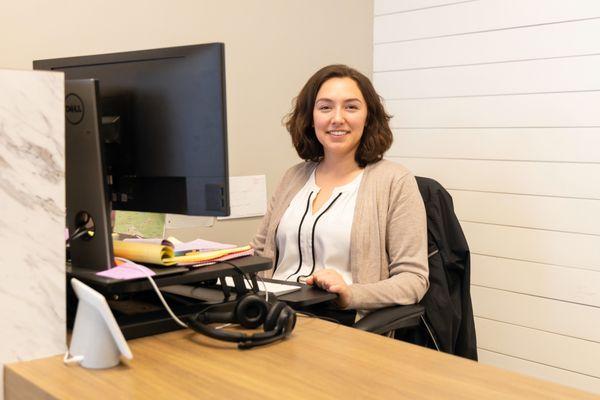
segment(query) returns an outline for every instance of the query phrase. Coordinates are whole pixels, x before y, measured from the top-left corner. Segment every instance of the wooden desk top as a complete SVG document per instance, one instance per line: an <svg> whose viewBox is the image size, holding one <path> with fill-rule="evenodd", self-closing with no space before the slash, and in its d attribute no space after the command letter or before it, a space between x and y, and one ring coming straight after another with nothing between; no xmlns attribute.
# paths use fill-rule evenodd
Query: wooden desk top
<svg viewBox="0 0 600 400"><path fill-rule="evenodd" d="M213 340L187 330L138 339L129 342L134 358L129 365L105 370L87 370L76 365L64 366L61 356L7 365L5 369L5 399L59 398L64 399L196 399L200 398L281 399L456 399L590 399L599 397L584 392L440 353L387 338L319 320L300 317L292 337L284 342L244 351L238 350L235 345Z"/></svg>

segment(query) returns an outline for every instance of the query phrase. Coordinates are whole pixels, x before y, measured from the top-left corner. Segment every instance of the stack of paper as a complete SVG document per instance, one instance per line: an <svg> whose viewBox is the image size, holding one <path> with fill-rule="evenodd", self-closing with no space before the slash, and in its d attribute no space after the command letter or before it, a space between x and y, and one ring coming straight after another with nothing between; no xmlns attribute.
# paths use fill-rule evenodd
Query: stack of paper
<svg viewBox="0 0 600 400"><path fill-rule="evenodd" d="M173 265L198 266L207 265L222 261L249 255L253 255L254 251L250 246L245 246L237 247L234 245L208 241L200 239L189 242L182 242L174 238L168 238L167 240L159 239L127 239L124 241L114 241L114 252L116 257L120 257L139 262L143 262L167 266Z"/></svg>
<svg viewBox="0 0 600 400"><path fill-rule="evenodd" d="M254 254L254 250L249 246L243 246L241 247L237 247L226 249L210 251L196 251L190 252L185 255L173 257L171 260L175 261L178 265L199 266L207 265L240 257Z"/></svg>
<svg viewBox="0 0 600 400"><path fill-rule="evenodd" d="M158 244L172 247L175 255L184 255L187 253L194 251L211 251L236 248L236 245L216 242L201 239L197 239L189 242L183 242L174 237L170 237L165 239L128 238L123 240L126 242L137 243L145 243Z"/></svg>

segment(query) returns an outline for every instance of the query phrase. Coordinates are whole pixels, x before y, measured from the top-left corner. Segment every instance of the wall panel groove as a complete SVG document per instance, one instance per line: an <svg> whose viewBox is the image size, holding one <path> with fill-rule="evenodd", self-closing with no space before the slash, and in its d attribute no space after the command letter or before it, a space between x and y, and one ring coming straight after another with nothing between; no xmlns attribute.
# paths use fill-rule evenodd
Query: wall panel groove
<svg viewBox="0 0 600 400"><path fill-rule="evenodd" d="M483 252L473 251L471 249L471 255L476 255L499 259L504 260L512 260L522 262L532 263L533 264L548 265L565 268L575 271L579 270L582 271L598 272L598 270L592 267L585 267L569 265L532 260L522 258L496 255L494 254L488 254Z"/></svg>
<svg viewBox="0 0 600 400"><path fill-rule="evenodd" d="M479 348L478 351L481 362L487 364L514 371L531 375L540 379L549 380L588 391L600 392L600 379L591 376L570 371L563 369L534 362L510 355Z"/></svg>
<svg viewBox="0 0 600 400"><path fill-rule="evenodd" d="M391 73L400 72L422 71L429 70L453 68L470 67L503 64L509 65L513 63L518 63L539 61L556 60L569 59L574 58L595 56L600 55L600 53L594 52L590 53L574 54L543 57L511 59L495 61L489 61L479 62L438 65L416 67L389 69L382 69L374 71L374 76L375 80L380 75Z"/></svg>
<svg viewBox="0 0 600 400"><path fill-rule="evenodd" d="M501 256L515 259L588 269L589 270L600 271L600 237L576 234L534 230L519 228L463 222L462 226L472 251L477 253Z"/></svg>
<svg viewBox="0 0 600 400"><path fill-rule="evenodd" d="M600 321L600 307L596 307L566 302L559 300L540 297L488 288L473 286L470 291L473 298L475 316L523 327L573 338L577 338L600 344L600 330L597 326L597 321Z"/></svg>
<svg viewBox="0 0 600 400"><path fill-rule="evenodd" d="M465 64L558 57L596 53L600 53L600 42L596 39L600 31L600 20L594 19L575 23L547 25L515 30L494 31L475 35L467 35L400 43L374 44L374 71Z"/></svg>
<svg viewBox="0 0 600 400"><path fill-rule="evenodd" d="M588 375L596 378L600 377L600 365L596 360L600 359L600 344L555 334L502 322L476 317L475 319L477 330L482 333L478 338L478 345L482 348L506 354L511 354L524 359Z"/></svg>
<svg viewBox="0 0 600 400"><path fill-rule="evenodd" d="M530 126L534 127L555 126L600 126L600 117L596 105L600 103L600 92L596 91L585 92L494 96L485 96L454 98L399 100L386 100L386 106L390 114L394 116L390 123L393 128L435 127L501 127Z"/></svg>
<svg viewBox="0 0 600 400"><path fill-rule="evenodd" d="M600 17L590 17L588 18L584 18L565 20L554 21L523 25L512 26L489 29L478 30L436 35L430 36L426 36L404 39L388 41L378 41L373 44L377 45L392 44L403 43L434 39L449 38L460 36L474 35L511 30L526 29L548 26L563 24L591 21L600 19Z"/></svg>
<svg viewBox="0 0 600 400"><path fill-rule="evenodd" d="M456 129L393 129L394 141L386 156L390 157L427 158L442 158L504 160L511 158L516 160L583 163L588 162L600 162L600 128L540 128L472 129L458 128Z"/></svg>
<svg viewBox="0 0 600 400"><path fill-rule="evenodd" d="M452 4L450 7L416 10L410 13L398 13L390 15L375 17L374 22L374 43L386 43L470 34L510 29L516 29L594 19L600 17L600 3L595 0L577 0L579 7L573 7L570 3L563 0L531 0L518 2L502 0L487 0L478 2ZM500 13L503 18L497 18Z"/></svg>
<svg viewBox="0 0 600 400"><path fill-rule="evenodd" d="M600 272L588 269L574 268L552 264L522 260L511 258L494 256L472 252L471 257L472 266L471 270L471 284L544 297L586 305L600 307Z"/></svg>
<svg viewBox="0 0 600 400"><path fill-rule="evenodd" d="M518 225L502 223L498 223L481 221L475 221L461 218L459 220L461 224L465 223L486 225L489 226L494 226L510 228L514 228L531 230L545 232L550 232L571 234L584 235L600 238L600 234L594 233L584 233L576 231L554 229L535 227L524 225Z"/></svg>
<svg viewBox="0 0 600 400"><path fill-rule="evenodd" d="M520 162L515 161L507 162L493 160L477 161L454 159L448 159L444 160L396 157L386 157L406 166L416 175L437 179L441 184L450 189L457 189L507 193L516 193L562 197L570 197L600 200L600 179L596 179L600 174L600 165L596 164L568 163L542 163Z"/></svg>
<svg viewBox="0 0 600 400"><path fill-rule="evenodd" d="M504 289L500 289L495 287L475 284L471 284L472 291L478 288L496 290L500 292L510 293L513 294L530 296L535 298L551 300L557 300L555 296L549 297L551 296L542 296L534 294L529 293L530 289L527 289L523 292L515 291ZM600 306L591 305L572 301L564 300L559 300L564 303L569 304L580 306L588 306L588 307L600 309ZM573 337L579 337L578 335Z"/></svg>
<svg viewBox="0 0 600 400"><path fill-rule="evenodd" d="M375 20L379 17L387 15L403 13L407 13L439 7L446 7L469 2L480 1L482 0L467 0L450 2L447 0L376 0L374 6L374 16Z"/></svg>
<svg viewBox="0 0 600 400"><path fill-rule="evenodd" d="M503 95L546 93L564 93L582 91L589 91L600 88L600 77L595 72L600 69L600 55L585 56L521 61L427 69L419 69L390 72L381 72L374 74L374 82L380 90L380 94L387 100L421 98L432 98ZM542 69L545 74L539 74Z"/></svg>
<svg viewBox="0 0 600 400"><path fill-rule="evenodd" d="M462 221L479 222L509 226L523 226L545 230L600 235L600 200L586 200L567 198L559 198L513 194L505 194L460 190L450 190L449 192L453 198L455 210ZM556 210L562 210L558 214ZM552 214L552 218L547 217Z"/></svg>

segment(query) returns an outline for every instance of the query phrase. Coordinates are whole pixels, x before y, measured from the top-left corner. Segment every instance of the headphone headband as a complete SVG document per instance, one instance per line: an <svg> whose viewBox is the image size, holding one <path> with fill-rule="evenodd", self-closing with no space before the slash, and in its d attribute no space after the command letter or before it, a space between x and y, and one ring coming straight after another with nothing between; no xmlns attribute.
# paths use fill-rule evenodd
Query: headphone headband
<svg viewBox="0 0 600 400"><path fill-rule="evenodd" d="M240 349L246 349L271 343L289 336L295 327L296 317L295 311L282 302L277 302L271 305L257 295L250 294L240 298L236 303L233 311L227 312L201 312L194 315L189 319L189 327L195 331L215 339L230 342L237 342ZM215 322L230 323L237 323L247 328L256 328L263 323L265 331L249 335L239 332L235 332L216 329L207 324Z"/></svg>
<svg viewBox="0 0 600 400"><path fill-rule="evenodd" d="M237 332L215 329L199 321L193 316L188 322L190 327L195 331L203 334L214 339L232 342L245 343L273 338L277 335L277 331L260 332L250 335L241 332Z"/></svg>

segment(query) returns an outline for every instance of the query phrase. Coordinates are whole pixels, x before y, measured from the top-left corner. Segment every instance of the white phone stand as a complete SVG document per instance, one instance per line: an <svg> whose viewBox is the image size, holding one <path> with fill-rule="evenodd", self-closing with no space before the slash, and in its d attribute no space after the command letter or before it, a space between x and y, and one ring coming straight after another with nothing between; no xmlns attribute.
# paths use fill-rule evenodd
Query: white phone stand
<svg viewBox="0 0 600 400"><path fill-rule="evenodd" d="M119 364L121 356L129 360L133 358L132 354L122 333L117 324L104 296L73 277L71 283L76 294L79 299L69 352L71 357L80 359L79 364L86 368L100 369L113 367Z"/></svg>

